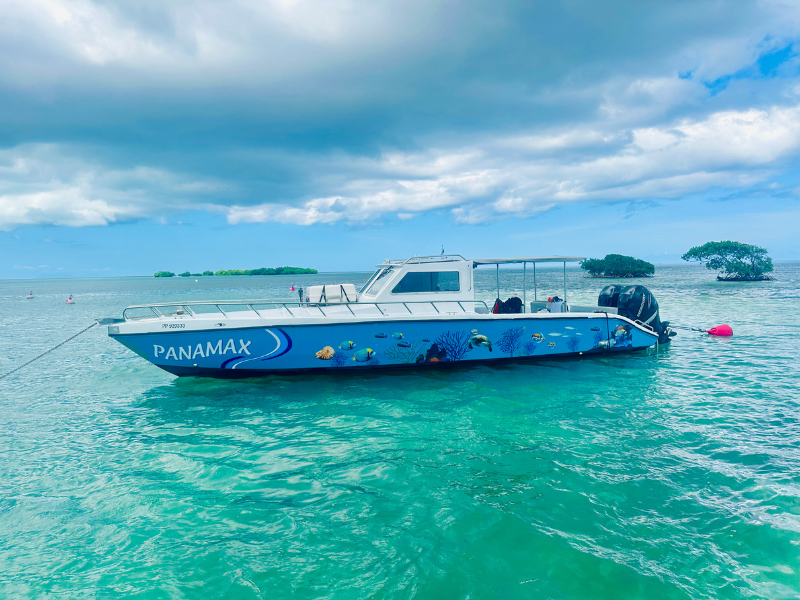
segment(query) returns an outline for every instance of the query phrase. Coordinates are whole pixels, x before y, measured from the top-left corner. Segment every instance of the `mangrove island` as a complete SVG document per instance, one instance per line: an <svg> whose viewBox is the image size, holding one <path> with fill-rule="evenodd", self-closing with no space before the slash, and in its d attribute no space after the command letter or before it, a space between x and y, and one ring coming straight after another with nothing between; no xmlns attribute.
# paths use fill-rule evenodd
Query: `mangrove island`
<svg viewBox="0 0 800 600"><path fill-rule="evenodd" d="M245 270L227 270L207 271L200 273L192 273L188 271L180 273L177 276L184 277L214 276L263 275L295 275L318 274L317 269L294 267L286 267L249 269ZM154 274L155 277L174 277L175 273L168 271L159 271Z"/></svg>
<svg viewBox="0 0 800 600"><path fill-rule="evenodd" d="M718 270L717 281L766 281L775 279L767 274L773 271L773 265L766 249L754 245L731 241L712 242L714 241L692 248L682 256L682 260L703 262L709 270Z"/></svg>
<svg viewBox="0 0 800 600"><path fill-rule="evenodd" d="M649 277L654 275L655 271L655 266L651 263L628 256L616 254L607 254L604 259L584 259L580 264L581 268L585 270L589 276L603 278Z"/></svg>

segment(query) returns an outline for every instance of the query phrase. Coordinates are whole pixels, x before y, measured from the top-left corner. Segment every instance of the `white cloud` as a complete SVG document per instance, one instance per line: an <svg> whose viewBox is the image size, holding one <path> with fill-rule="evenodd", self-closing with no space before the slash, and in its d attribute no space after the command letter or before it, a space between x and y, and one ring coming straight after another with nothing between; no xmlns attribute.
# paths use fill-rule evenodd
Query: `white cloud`
<svg viewBox="0 0 800 600"><path fill-rule="evenodd" d="M50 224L74 227L79 226L106 225L121 218L138 216L135 209L120 206L112 207L106 202L85 197L80 188L65 188L52 192L42 192L19 195L8 195L0 196L0 228L7 230L19 225Z"/></svg>
<svg viewBox="0 0 800 600"><path fill-rule="evenodd" d="M81 158L72 149L55 145L27 145L0 152L0 230L41 223L68 226L94 226L141 218L160 218L199 208L225 213L230 224L265 222L304 224L375 221L388 214L404 220L428 211L449 211L456 222L471 223L533 215L563 203L678 197L718 188L747 188L780 171L781 161L800 153L800 105L763 110L721 111L701 120L683 120L664 125L619 130L617 123L598 121L590 128L474 140L471 145L404 153L393 150L373 160L340 158L333 167L346 173L340 183L323 183L335 193L302 201L276 201L248 204L226 201L237 186L215 180L195 178L146 166L109 169Z"/></svg>
<svg viewBox="0 0 800 600"><path fill-rule="evenodd" d="M233 206L226 210L229 223L273 221L302 224L373 220L389 213L402 213L404 218L426 211L449 209L458 222L473 223L513 216L530 216L564 202L678 197L715 188L747 187L768 178L779 160L800 152L800 105L766 110L728 111L713 114L703 121L681 121L671 125L628 130L625 135L630 141L618 150L599 156L572 155L573 150L606 138L595 132L568 132L501 140L488 139L483 145L448 155L445 150L405 155L393 154L374 162L369 170L386 172L386 179L353 180L339 196L313 199L297 205L267 203L255 206ZM511 147L517 150L512 158L497 150ZM347 190L369 189L370 193L347 195ZM546 157L540 151L544 146L554 151Z"/></svg>
<svg viewBox="0 0 800 600"><path fill-rule="evenodd" d="M460 12L440 1L280 0L177 0L167 3L156 0L0 0L0 35L11 50L0 55L0 88L23 109L32 97L35 126L21 118L19 129L40 127L38 109L63 116L63 136L81 140L86 127L117 149L131 137L140 144L141 159L110 166L101 147L76 152L71 145L28 144L0 151L0 229L44 223L72 226L102 225L137 218L164 219L191 209L221 211L231 223L270 222L303 224L376 221L388 214L405 221L428 211L448 212L458 222L471 223L530 216L564 203L676 197L721 188L747 188L783 171L800 148L800 86L787 78L779 100L792 105L764 107L750 97L727 103L711 97L704 83L752 66L761 54L781 48L800 35L800 10L796 3L771 0L733 10L723 2L698 2L692 12L664 3L631 14L623 24L610 17L589 49L575 42L585 23L606 12L594 2L574 3L565 13L556 8L527 29L508 28L508 21L526 12L512 3ZM160 164L146 152L165 146L189 172L211 173L200 178ZM0 126L15 129L17 113L9 109ZM238 152L250 161L246 166L231 163ZM311 140L306 148L293 148L294 139ZM215 169L226 153L226 168Z"/></svg>
<svg viewBox="0 0 800 600"><path fill-rule="evenodd" d="M198 206L192 202L228 189L225 185L209 180L197 180L163 170L139 166L128 169L109 169L100 163L88 161L80 157L76 149L52 144L31 144L0 151L0 230L9 230L19 226L48 224L72 227L95 226L183 211Z"/></svg>

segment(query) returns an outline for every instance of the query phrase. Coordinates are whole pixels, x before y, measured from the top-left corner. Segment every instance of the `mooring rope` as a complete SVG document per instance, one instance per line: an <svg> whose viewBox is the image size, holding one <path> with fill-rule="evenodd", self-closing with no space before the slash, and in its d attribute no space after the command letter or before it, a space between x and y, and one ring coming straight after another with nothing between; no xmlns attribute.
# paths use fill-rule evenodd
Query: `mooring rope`
<svg viewBox="0 0 800 600"><path fill-rule="evenodd" d="M57 349L65 344L98 324L96 320L94 323L67 339L18 367L0 377L1 380L7 377L49 353Z"/></svg>
<svg viewBox="0 0 800 600"><path fill-rule="evenodd" d="M678 329L692 331L707 333L707 330L691 327L686 326L674 325L670 323L669 327L673 329Z"/></svg>

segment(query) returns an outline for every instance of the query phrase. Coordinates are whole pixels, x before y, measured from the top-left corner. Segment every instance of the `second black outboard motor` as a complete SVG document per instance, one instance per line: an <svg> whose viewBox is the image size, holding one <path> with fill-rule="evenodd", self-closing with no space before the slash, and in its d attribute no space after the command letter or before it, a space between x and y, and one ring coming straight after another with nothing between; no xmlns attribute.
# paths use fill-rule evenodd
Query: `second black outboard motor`
<svg viewBox="0 0 800 600"><path fill-rule="evenodd" d="M626 287L611 285L603 289L598 299L598 306L615 306L618 310L618 314L633 321L642 323L652 328L654 332L658 334L660 344L669 343L671 337L675 335L669 327L669 322L661 322L658 304L651 292L645 287L641 285L626 286Z"/></svg>

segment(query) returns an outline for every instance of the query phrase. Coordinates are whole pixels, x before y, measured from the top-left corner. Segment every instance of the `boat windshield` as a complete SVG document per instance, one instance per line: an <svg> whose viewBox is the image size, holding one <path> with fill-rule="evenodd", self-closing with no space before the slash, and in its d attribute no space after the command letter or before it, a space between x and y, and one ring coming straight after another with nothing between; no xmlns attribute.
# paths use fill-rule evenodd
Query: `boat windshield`
<svg viewBox="0 0 800 600"><path fill-rule="evenodd" d="M383 269L378 269L368 280L357 293L361 294L365 293L368 288L373 282L383 271Z"/></svg>
<svg viewBox="0 0 800 600"><path fill-rule="evenodd" d="M375 295L382 288L386 281L385 277L391 273L392 269L390 266L389 268L381 269L375 272L368 282L363 286L359 293L362 294Z"/></svg>

